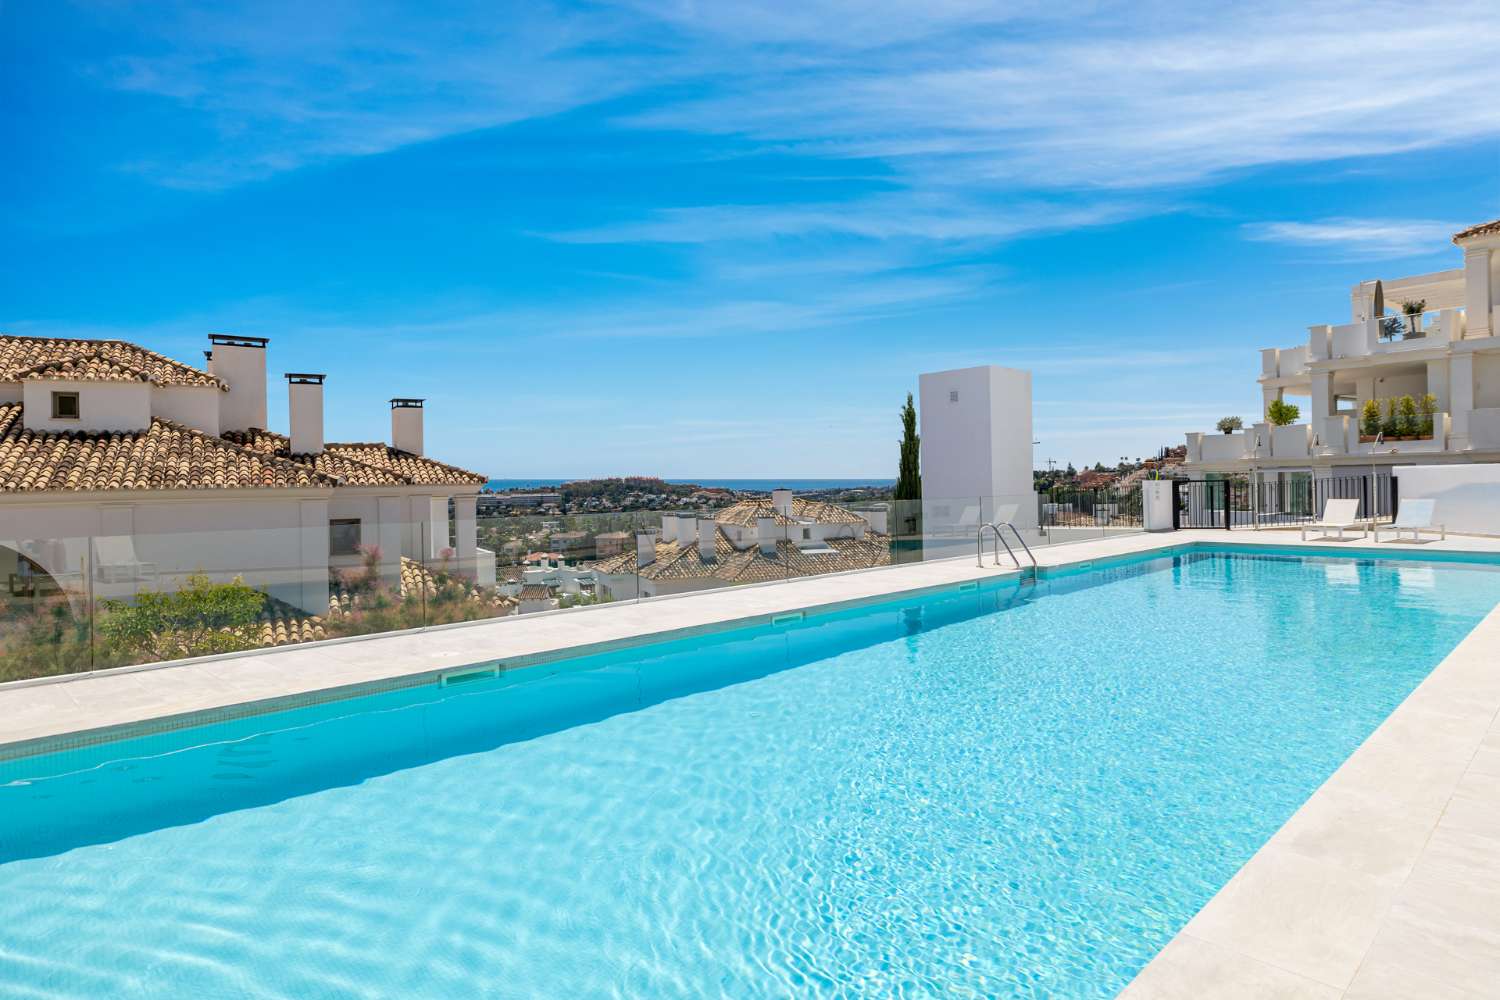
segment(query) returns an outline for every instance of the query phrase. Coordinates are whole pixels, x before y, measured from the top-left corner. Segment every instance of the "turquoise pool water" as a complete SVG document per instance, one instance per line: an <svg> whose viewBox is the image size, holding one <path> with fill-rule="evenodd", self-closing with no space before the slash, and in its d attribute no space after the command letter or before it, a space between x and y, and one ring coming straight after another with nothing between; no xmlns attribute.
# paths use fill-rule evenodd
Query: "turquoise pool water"
<svg viewBox="0 0 1500 1000"><path fill-rule="evenodd" d="M431 686L0 765L0 997L654 997L891 996L1112 997L1500 598L1500 572L1476 566L1195 554L1042 581L932 597L520 671L444 689Z"/></svg>

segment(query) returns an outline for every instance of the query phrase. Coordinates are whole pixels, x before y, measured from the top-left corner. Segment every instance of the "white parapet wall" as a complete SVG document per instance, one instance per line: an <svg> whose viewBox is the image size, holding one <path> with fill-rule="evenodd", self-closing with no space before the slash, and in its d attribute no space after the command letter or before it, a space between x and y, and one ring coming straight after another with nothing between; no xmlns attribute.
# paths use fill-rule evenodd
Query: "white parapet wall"
<svg viewBox="0 0 1500 1000"><path fill-rule="evenodd" d="M1477 464L1398 467L1394 469L1400 501L1428 497L1436 501L1434 521L1452 532L1496 536L1500 536L1500 464Z"/></svg>

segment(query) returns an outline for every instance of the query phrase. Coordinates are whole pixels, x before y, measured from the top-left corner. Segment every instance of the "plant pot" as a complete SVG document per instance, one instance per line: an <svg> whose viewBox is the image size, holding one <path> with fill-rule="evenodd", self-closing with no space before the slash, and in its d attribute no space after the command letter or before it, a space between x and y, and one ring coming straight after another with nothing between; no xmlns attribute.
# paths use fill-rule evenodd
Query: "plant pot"
<svg viewBox="0 0 1500 1000"><path fill-rule="evenodd" d="M1361 434L1358 439L1359 443L1372 443L1376 441L1377 435L1367 435Z"/></svg>

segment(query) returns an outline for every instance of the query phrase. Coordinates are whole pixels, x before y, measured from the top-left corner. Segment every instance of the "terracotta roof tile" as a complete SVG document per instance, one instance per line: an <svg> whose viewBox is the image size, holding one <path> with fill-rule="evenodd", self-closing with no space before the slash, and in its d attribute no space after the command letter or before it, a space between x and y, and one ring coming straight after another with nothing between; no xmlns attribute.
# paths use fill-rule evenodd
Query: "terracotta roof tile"
<svg viewBox="0 0 1500 1000"><path fill-rule="evenodd" d="M1470 227L1453 235L1454 242L1473 237L1500 233L1500 218Z"/></svg>
<svg viewBox="0 0 1500 1000"><path fill-rule="evenodd" d="M148 431L108 433L42 432L24 429L21 405L0 403L0 492L70 491L75 492L130 490L333 487L338 481L306 465L263 454L169 421L154 418Z"/></svg>
<svg viewBox="0 0 1500 1000"><path fill-rule="evenodd" d="M481 485L488 480L482 475L389 447L381 443L327 444L320 455L291 455L289 437L260 429L226 432L224 438L261 453L275 455L313 466L320 472L338 478L344 485L361 486L435 485Z"/></svg>
<svg viewBox="0 0 1500 1000"><path fill-rule="evenodd" d="M636 573L649 580L716 579L726 583L753 583L890 565L890 536L868 533L861 539L828 539L825 549L806 552L789 540L777 541L775 556L762 553L758 543L745 550L736 550L720 528L716 536L715 561L706 563L699 557L697 545L659 540L656 544L655 561L637 571L637 552L632 550L599 562L595 567L598 572L609 575Z"/></svg>
<svg viewBox="0 0 1500 1000"><path fill-rule="evenodd" d="M817 523L828 524L856 524L864 522L858 515L834 504L803 499L794 497L792 501L792 517L788 518L775 511L769 498L745 500L721 511L714 518L721 523L747 527L754 526L760 517L771 517L781 526L796 523L798 519L809 519Z"/></svg>
<svg viewBox="0 0 1500 1000"><path fill-rule="evenodd" d="M41 374L48 366L60 365L87 380L146 380L162 386L206 386L227 389L227 385L217 377L156 353L123 341L62 339L0 335L0 381L18 381L29 372L39 377L62 378L71 376L60 374Z"/></svg>

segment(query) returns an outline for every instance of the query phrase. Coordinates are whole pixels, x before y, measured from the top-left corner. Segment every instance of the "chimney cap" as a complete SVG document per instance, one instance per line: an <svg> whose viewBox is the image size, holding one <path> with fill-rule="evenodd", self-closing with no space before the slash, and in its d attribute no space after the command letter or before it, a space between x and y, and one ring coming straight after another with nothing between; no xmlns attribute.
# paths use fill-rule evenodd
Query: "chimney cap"
<svg viewBox="0 0 1500 1000"><path fill-rule="evenodd" d="M392 409L401 408L422 408L425 401L423 398L409 398L398 397L390 399L390 404Z"/></svg>
<svg viewBox="0 0 1500 1000"><path fill-rule="evenodd" d="M210 343L216 346L237 346L259 348L265 348L268 342L268 338L209 333Z"/></svg>
<svg viewBox="0 0 1500 1000"><path fill-rule="evenodd" d="M287 372L284 377L291 383L296 384L314 384L319 385L323 384L326 378L326 374L322 373L299 373Z"/></svg>

